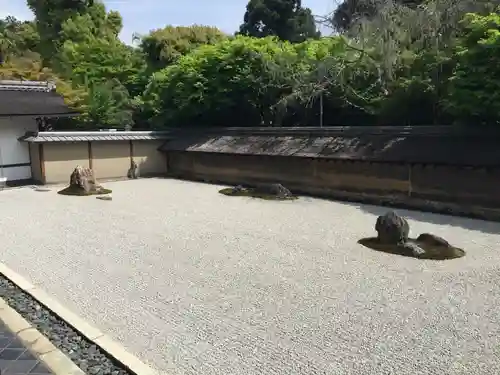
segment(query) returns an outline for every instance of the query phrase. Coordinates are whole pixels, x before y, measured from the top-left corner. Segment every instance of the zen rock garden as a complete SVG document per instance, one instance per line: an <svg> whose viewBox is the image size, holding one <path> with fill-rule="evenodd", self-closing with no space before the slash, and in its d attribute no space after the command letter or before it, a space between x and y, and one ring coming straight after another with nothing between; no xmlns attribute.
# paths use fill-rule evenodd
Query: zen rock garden
<svg viewBox="0 0 500 375"><path fill-rule="evenodd" d="M93 172L92 169L80 166L77 166L72 173L70 177L69 187L59 191L58 194L64 195L79 196L100 195L104 195L109 194L113 191L103 188L97 181Z"/></svg>
<svg viewBox="0 0 500 375"><path fill-rule="evenodd" d="M219 193L229 196L241 196L265 199L268 200L293 200L299 198L293 195L289 189L280 184L260 184L253 187L249 187L247 188L240 185L235 187L227 188L220 190Z"/></svg>
<svg viewBox="0 0 500 375"><path fill-rule="evenodd" d="M465 251L453 246L446 240L433 234L427 233L420 234L416 239L409 238L410 228L406 219L398 215L394 212L389 212L384 215L378 217L376 222L375 229L378 235L375 237L361 239L359 243L369 248L376 250L415 258L441 260L459 258L465 256Z"/></svg>

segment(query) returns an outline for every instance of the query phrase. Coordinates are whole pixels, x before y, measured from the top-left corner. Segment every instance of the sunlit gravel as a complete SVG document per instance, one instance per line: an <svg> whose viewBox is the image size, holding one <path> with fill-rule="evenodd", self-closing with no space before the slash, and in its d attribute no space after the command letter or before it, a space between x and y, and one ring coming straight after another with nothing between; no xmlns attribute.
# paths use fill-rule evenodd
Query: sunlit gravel
<svg viewBox="0 0 500 375"><path fill-rule="evenodd" d="M500 374L500 224L399 210L409 221L412 233L433 232L467 251L465 258L446 261L425 261L377 252L358 245L357 239L373 235L376 216L387 210L380 207L333 202L310 198L281 202L218 195L219 186L166 179L143 179L104 184L113 190L113 202L104 202L91 197L68 197L26 188L0 191L0 224L3 262L47 291L74 311L112 336L153 367L173 375L317 375L385 375Z"/></svg>

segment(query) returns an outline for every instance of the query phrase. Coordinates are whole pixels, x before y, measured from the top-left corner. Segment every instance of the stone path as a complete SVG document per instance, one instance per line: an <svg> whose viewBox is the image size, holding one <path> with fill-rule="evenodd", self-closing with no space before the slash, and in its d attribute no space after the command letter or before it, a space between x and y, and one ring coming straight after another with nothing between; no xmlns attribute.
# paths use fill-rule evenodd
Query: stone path
<svg viewBox="0 0 500 375"><path fill-rule="evenodd" d="M399 210L409 221L412 233L433 232L468 252L466 257L445 262L423 261L373 251L356 244L360 238L374 235L375 219L385 208L304 198L289 203L221 196L216 186L172 180L145 179L104 184L113 190L113 202L103 202L94 198L66 197L24 189L1 192L2 262L50 293L69 308L113 337L146 362L169 375L370 375L374 374L401 375L479 375L500 373L500 224Z"/></svg>
<svg viewBox="0 0 500 375"><path fill-rule="evenodd" d="M25 345L6 327L2 321L0 321L0 375L52 375L53 373L29 351Z"/></svg>

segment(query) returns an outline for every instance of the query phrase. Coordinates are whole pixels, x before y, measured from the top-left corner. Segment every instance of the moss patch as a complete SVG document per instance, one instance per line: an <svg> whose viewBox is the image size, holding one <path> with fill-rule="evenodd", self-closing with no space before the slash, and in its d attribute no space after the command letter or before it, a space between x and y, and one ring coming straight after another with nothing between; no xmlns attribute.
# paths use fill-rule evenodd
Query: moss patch
<svg viewBox="0 0 500 375"><path fill-rule="evenodd" d="M226 188L219 191L222 194L228 196L239 196L257 198L268 200L294 200L299 198L295 196L289 197L284 197L284 198L276 196L277 195L259 193L254 191L255 190L250 188L248 189L240 190L236 190L232 188Z"/></svg>
<svg viewBox="0 0 500 375"><path fill-rule="evenodd" d="M66 188L59 191L58 190L58 194L72 196L80 196L99 195L103 195L112 193L112 190L103 188L97 191L87 192L84 190L80 188L72 186L70 186Z"/></svg>
<svg viewBox="0 0 500 375"><path fill-rule="evenodd" d="M426 242L415 239L409 239L409 241L417 245L426 252L424 255L416 257L404 251L401 245L391 245L380 243L377 237L371 237L369 238L364 238L358 241L358 243L370 249L387 253L410 257L414 257L420 259L443 260L459 258L465 256L465 250L451 246L448 247L444 246L435 246Z"/></svg>

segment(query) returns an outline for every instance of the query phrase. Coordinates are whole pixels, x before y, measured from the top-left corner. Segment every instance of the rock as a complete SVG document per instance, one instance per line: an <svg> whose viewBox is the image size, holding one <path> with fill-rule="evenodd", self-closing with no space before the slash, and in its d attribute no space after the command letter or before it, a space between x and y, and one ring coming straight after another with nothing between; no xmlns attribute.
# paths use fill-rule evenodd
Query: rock
<svg viewBox="0 0 500 375"><path fill-rule="evenodd" d="M241 185L237 185L237 186L226 189L222 189L228 192L227 193L227 194L232 195L237 195L242 194L248 192L248 190L242 186Z"/></svg>
<svg viewBox="0 0 500 375"><path fill-rule="evenodd" d="M38 188L33 189L37 192L49 192L52 190L48 188L36 187Z"/></svg>
<svg viewBox="0 0 500 375"><path fill-rule="evenodd" d="M139 168L136 162L132 160L130 169L128 170L127 177L130 179L135 179L139 178Z"/></svg>
<svg viewBox="0 0 500 375"><path fill-rule="evenodd" d="M407 241L407 242L402 243L397 245L398 247L399 252L403 255L415 257L419 258L424 257L425 257L426 253L427 252L415 243Z"/></svg>
<svg viewBox="0 0 500 375"><path fill-rule="evenodd" d="M98 192L102 190L102 188L97 182L95 178L94 173L90 168L83 167L81 166L77 166L72 173L70 177L70 188L74 189L78 189L82 190L86 194L90 194Z"/></svg>
<svg viewBox="0 0 500 375"><path fill-rule="evenodd" d="M97 196L96 199L108 201L111 201L112 199L112 197L110 196Z"/></svg>
<svg viewBox="0 0 500 375"><path fill-rule="evenodd" d="M451 246L448 241L447 241L441 237L432 234L426 233L422 233L424 234L419 235L417 239L416 238L417 242L432 246L451 247Z"/></svg>
<svg viewBox="0 0 500 375"><path fill-rule="evenodd" d="M254 192L256 194L260 194L274 196L278 198L289 198L293 197L293 195L289 189L280 184L262 184L255 187Z"/></svg>
<svg viewBox="0 0 500 375"><path fill-rule="evenodd" d="M375 229L378 234L378 239L381 243L390 244L394 244L394 245L402 243L407 242L409 234L409 225L406 219L402 217L391 211L383 215L378 217L376 222Z"/></svg>
<svg viewBox="0 0 500 375"><path fill-rule="evenodd" d="M429 233L423 233L417 237L416 242L419 246L425 250L425 254L422 258L431 259L441 260L448 259L452 259L462 257L465 255L465 251L461 249L457 248L453 246L447 241L443 238Z"/></svg>

